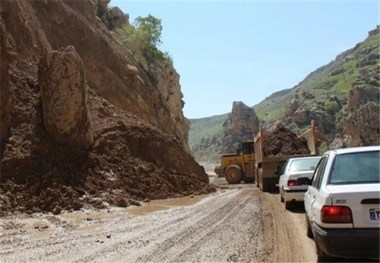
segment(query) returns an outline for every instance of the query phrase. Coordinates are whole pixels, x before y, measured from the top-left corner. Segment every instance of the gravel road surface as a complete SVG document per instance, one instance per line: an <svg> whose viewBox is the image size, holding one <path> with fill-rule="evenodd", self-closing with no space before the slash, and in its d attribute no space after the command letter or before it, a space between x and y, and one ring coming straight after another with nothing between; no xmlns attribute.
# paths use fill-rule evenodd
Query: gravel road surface
<svg viewBox="0 0 380 263"><path fill-rule="evenodd" d="M232 186L227 185L223 179L217 179L213 182L219 184L221 189L214 194L169 200L160 200L144 203L142 207L116 208L101 211L87 210L70 213L65 213L55 216L51 214L15 215L0 219L0 262L174 262L313 262L317 261L314 242L306 237L304 213L300 211L286 211L280 202L278 194L263 193L253 184L244 184Z"/></svg>

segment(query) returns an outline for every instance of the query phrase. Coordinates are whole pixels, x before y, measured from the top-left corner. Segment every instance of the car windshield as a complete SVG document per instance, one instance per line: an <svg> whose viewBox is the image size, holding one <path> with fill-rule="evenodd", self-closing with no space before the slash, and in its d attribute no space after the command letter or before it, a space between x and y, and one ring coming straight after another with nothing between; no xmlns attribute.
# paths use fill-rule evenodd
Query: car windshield
<svg viewBox="0 0 380 263"><path fill-rule="evenodd" d="M289 170L291 172L303 171L314 170L316 166L320 159L321 158L308 158L310 159L305 159L293 160L290 165Z"/></svg>
<svg viewBox="0 0 380 263"><path fill-rule="evenodd" d="M371 152L363 152L338 155L335 159L329 181L331 185L332 184L347 184L370 183L380 183L380 175L379 171L380 167L380 161L379 159L380 155L380 151L373 151Z"/></svg>

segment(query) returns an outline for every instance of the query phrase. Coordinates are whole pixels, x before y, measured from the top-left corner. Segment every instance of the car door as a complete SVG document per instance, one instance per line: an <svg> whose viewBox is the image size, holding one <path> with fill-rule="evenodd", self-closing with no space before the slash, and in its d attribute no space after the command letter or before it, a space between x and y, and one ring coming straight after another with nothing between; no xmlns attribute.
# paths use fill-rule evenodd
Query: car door
<svg viewBox="0 0 380 263"><path fill-rule="evenodd" d="M315 216L315 212L314 204L320 190L323 177L328 159L328 155L324 155L319 162L314 173L311 184L305 194L304 202L305 208L305 210L310 222L314 221Z"/></svg>

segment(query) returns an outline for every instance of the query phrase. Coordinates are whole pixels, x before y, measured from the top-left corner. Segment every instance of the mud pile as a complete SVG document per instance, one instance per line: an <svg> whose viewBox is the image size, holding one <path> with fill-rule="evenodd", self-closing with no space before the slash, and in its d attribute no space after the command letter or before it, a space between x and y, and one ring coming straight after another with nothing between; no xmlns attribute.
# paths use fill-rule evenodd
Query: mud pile
<svg viewBox="0 0 380 263"><path fill-rule="evenodd" d="M29 103L24 104L19 100L15 100L15 113L18 119L31 118L31 122L26 125L21 125L12 129L12 135L5 145L1 163L0 192L0 215L9 212L19 211L30 213L45 211L57 214L64 210L77 210L83 207L105 208L111 205L124 207L153 199L176 197L193 194L204 194L215 190L208 183L208 178L202 166L195 163L190 155L183 151L182 144L176 139L139 120L135 117L116 108L91 89L89 93L92 118L95 130L94 143L90 150L80 151L68 146L52 143L42 125L42 111L39 99L32 89L27 87L18 93L23 98L28 98Z"/></svg>
<svg viewBox="0 0 380 263"><path fill-rule="evenodd" d="M277 124L274 130L266 134L265 143L265 154L269 156L289 155L302 154L309 154L310 152L307 145L307 141L303 138L298 138L297 135L286 128L281 124Z"/></svg>

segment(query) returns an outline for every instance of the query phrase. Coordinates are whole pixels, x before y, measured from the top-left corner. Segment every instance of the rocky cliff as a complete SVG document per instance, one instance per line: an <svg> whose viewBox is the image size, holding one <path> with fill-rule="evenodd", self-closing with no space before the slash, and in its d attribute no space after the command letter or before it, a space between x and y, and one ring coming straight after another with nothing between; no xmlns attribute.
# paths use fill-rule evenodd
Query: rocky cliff
<svg viewBox="0 0 380 263"><path fill-rule="evenodd" d="M111 31L128 22L128 17L117 8L108 9L108 0L89 1L53 0L16 0L12 1L0 1L1 85L1 98L0 111L1 117L0 210L4 212L14 210L30 212L51 211L58 213L63 209L78 209L87 204L102 207L113 205L126 206L135 199L139 200L170 197L211 191L204 169L195 162L187 147L188 124L182 113L183 102L179 84L179 76L170 61L157 61L148 66L143 56L138 60L119 42L116 31Z"/></svg>
<svg viewBox="0 0 380 263"><path fill-rule="evenodd" d="M249 140L253 140L255 135L258 133L259 129L260 122L253 109L249 107L242 102L233 102L232 110L227 119L222 126L224 127L221 138L221 152L225 153L230 152L235 152L238 145L243 141Z"/></svg>
<svg viewBox="0 0 380 263"><path fill-rule="evenodd" d="M199 142L193 144L191 150L196 157L201 161L206 162L215 162L221 153L234 153L241 141L252 140L259 130L259 120L254 110L246 105L242 102L235 101L232 106L232 110L230 114L223 119L223 124L220 128L218 133L211 136L202 136ZM198 132L198 134L202 134L202 132Z"/></svg>
<svg viewBox="0 0 380 263"><path fill-rule="evenodd" d="M347 137L347 141L345 143L350 146L355 146L380 145L380 106L379 102L380 98L380 91L379 87L380 81L380 65L379 64L373 69L362 70L357 80L353 83L353 87L350 91L348 98L347 109L346 108L347 119L344 124L344 133Z"/></svg>
<svg viewBox="0 0 380 263"><path fill-rule="evenodd" d="M301 129L312 120L316 121L319 131L320 138L328 148L337 148L367 145L379 145L379 128L380 70L380 49L379 26L369 32L367 39L354 47L338 55L335 60L313 72L291 91L291 97L285 107L285 114L281 116L288 126L297 129Z"/></svg>

